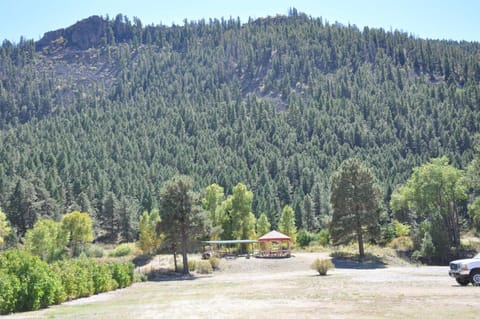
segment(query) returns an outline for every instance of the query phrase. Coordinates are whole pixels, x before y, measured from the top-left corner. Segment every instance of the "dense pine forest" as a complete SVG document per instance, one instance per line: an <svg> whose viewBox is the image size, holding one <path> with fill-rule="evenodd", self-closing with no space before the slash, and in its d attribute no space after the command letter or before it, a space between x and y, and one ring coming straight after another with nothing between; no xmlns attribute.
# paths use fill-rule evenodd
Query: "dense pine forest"
<svg viewBox="0 0 480 319"><path fill-rule="evenodd" d="M480 43L420 39L403 32L343 25L308 16L291 9L288 16L275 16L242 22L238 19L185 20L183 25L143 25L139 19L119 15L114 18L93 16L64 29L49 32L39 41L23 39L14 44L5 40L0 49L0 206L21 236L41 217L60 218L63 214L75 210L88 212L94 217L97 236L124 223L136 223L141 212L157 207L162 184L176 174L193 176L195 190L202 192L212 182L223 186L228 194L240 182L253 191L253 214L266 213L274 229L278 224L282 208L287 204L294 208L297 227L315 231L325 227L331 216L330 195L331 176L345 159L356 157L370 165L383 191L385 211L389 212L390 194L410 177L413 168L428 162L432 158L446 156L453 166L464 170L474 157L474 136L480 129ZM312 224L301 225L308 213L317 216Z"/></svg>

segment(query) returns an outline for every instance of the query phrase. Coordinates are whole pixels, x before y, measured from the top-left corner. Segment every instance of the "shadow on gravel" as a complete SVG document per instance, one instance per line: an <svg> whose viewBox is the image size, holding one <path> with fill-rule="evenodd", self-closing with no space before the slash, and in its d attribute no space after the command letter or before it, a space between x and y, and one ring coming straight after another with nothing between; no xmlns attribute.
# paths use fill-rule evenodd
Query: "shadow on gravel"
<svg viewBox="0 0 480 319"><path fill-rule="evenodd" d="M368 260L360 261L355 260L351 259L343 259L333 258L332 261L337 269L379 269L386 268L386 264L379 258L377 259L373 259L369 258Z"/></svg>
<svg viewBox="0 0 480 319"><path fill-rule="evenodd" d="M148 264L153 260L153 256L143 255L141 255L136 257L131 261L134 263L135 267L139 267L144 266Z"/></svg>
<svg viewBox="0 0 480 319"><path fill-rule="evenodd" d="M158 269L148 274L148 281L158 282L169 281L186 281L195 280L203 278L202 276L186 275L182 275L184 274L174 272L170 270Z"/></svg>

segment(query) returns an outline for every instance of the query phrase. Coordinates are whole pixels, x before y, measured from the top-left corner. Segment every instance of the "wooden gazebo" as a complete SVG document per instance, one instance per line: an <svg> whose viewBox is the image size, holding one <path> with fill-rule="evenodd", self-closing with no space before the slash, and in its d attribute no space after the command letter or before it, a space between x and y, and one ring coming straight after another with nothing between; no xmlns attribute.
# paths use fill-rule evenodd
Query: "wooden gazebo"
<svg viewBox="0 0 480 319"><path fill-rule="evenodd" d="M291 238L284 234L277 231L271 231L258 239L260 246L259 251L257 257L269 257L273 258L286 257L291 257L291 247L290 249L291 242Z"/></svg>

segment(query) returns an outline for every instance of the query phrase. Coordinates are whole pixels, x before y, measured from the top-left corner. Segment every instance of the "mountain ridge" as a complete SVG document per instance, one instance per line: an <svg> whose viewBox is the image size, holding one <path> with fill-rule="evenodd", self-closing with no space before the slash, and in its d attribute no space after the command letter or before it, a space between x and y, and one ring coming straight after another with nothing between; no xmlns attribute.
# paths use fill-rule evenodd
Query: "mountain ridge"
<svg viewBox="0 0 480 319"><path fill-rule="evenodd" d="M292 11L290 15L256 19L243 24L237 19L187 22L182 26L143 26L139 19L130 20L122 15L109 19L90 17L66 28L46 33L39 42L27 41L15 46L3 43L0 53L0 206L7 210L13 199L12 194L18 183L24 183L42 204L31 198L36 218L46 214L43 203L57 215L76 207L100 217L106 214L103 203L113 196L117 202L128 198L140 210L154 208L162 182L177 173L194 176L199 190L216 181L230 191L237 182L244 182L255 192L254 213L267 212L274 226L285 203L294 206L300 227L312 201L318 223L312 227L320 228L331 213L328 202L330 176L346 158L358 157L370 164L384 189L386 203L392 190L409 176L412 168L426 162L432 157L447 155L455 166L462 168L473 158L473 136L480 130L480 44L418 39L404 33L333 24Z"/></svg>

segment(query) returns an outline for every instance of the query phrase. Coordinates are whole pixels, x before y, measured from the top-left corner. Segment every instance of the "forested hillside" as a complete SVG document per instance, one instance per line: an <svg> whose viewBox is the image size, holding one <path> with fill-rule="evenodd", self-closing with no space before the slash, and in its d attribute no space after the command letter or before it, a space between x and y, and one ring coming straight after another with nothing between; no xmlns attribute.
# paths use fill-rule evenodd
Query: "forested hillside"
<svg viewBox="0 0 480 319"><path fill-rule="evenodd" d="M370 164L384 192L386 206L394 188L408 179L413 168L429 161L431 157L447 156L453 165L463 169L474 158L473 138L480 128L480 44L419 39L405 33L333 24L292 10L289 15L264 18L243 23L239 19L199 21L170 26L143 26L140 19L91 17L65 29L49 32L39 42L23 39L14 45L5 40L0 50L0 208L23 221L19 236L41 216L57 216L75 209L89 212L96 220L98 230L114 220L137 219L140 212L156 207L161 185L175 174L192 175L197 191L213 183L224 186L228 194L238 182L245 183L254 193L253 211L257 217L264 211L275 227L284 204L294 207L299 229L303 226L313 230L324 227L331 210L329 203L331 175L345 159L355 156ZM306 210L312 210L319 222L314 225L301 225Z"/></svg>

